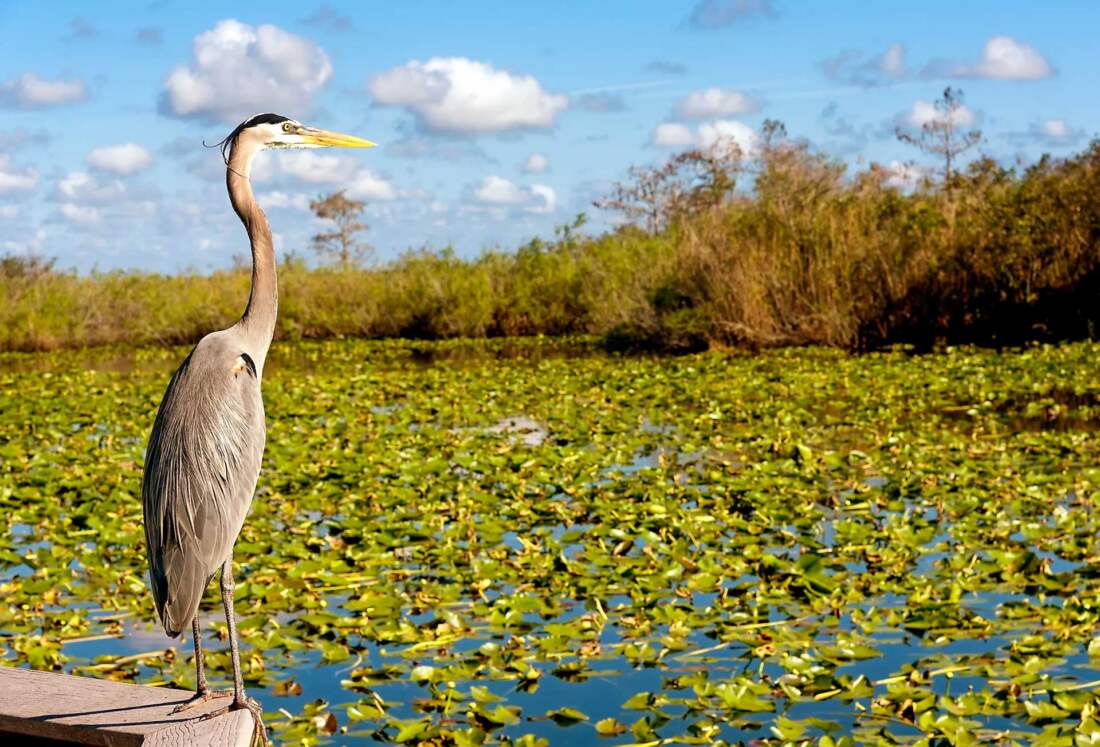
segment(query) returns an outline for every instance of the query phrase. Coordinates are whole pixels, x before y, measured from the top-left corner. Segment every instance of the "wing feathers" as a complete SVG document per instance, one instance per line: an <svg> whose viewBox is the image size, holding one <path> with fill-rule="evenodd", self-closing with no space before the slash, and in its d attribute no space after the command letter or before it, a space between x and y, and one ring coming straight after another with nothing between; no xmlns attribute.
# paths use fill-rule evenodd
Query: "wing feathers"
<svg viewBox="0 0 1100 747"><path fill-rule="evenodd" d="M263 412L258 381L252 376L236 376L232 369L235 360L252 360L216 337L217 333L202 340L173 376L157 415L146 453L142 492L151 579L156 605L167 633L173 637L188 626L209 580L230 553L249 506L259 470L265 438Z"/></svg>

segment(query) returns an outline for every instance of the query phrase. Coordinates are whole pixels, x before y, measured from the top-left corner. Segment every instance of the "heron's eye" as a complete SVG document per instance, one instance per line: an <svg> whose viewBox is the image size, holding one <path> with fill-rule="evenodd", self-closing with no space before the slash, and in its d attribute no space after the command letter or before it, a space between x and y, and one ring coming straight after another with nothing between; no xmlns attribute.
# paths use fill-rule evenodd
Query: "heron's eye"
<svg viewBox="0 0 1100 747"><path fill-rule="evenodd" d="M282 128L284 132L289 133L293 131L293 125L289 122L284 122Z"/></svg>

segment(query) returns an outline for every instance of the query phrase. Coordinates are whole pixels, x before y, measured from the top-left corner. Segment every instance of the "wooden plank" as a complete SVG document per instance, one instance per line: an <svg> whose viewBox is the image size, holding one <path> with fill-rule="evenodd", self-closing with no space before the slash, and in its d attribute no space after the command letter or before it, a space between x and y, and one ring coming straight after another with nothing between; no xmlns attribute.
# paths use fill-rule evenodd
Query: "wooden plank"
<svg viewBox="0 0 1100 747"><path fill-rule="evenodd" d="M0 743L11 743L6 734L33 737L42 743L70 743L108 747L152 746L167 747L200 744L221 747L246 747L250 744L254 727L252 716L246 711L235 711L201 722L198 717L228 705L228 698L215 699L178 714L171 714L172 709L189 699L194 693L180 689L143 686L49 672L0 666Z"/></svg>

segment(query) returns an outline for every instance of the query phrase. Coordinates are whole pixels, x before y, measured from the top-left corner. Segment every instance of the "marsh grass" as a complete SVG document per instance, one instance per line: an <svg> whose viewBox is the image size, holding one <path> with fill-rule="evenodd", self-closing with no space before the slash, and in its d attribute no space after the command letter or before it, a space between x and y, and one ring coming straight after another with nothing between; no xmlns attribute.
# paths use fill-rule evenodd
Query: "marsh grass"
<svg viewBox="0 0 1100 747"><path fill-rule="evenodd" d="M580 334L601 335L609 348L693 351L715 343L753 347L814 344L862 350L900 342L929 347L941 341L1010 344L1027 340L1094 338L1100 311L1100 142L1065 160L1046 158L1027 168L1009 169L981 158L946 182L928 181L907 192L891 185L890 174L876 165L849 175L842 164L797 142L770 143L752 164L738 159L684 175L684 158L658 170L631 172L636 181L659 173L669 199L641 190L650 202L634 208L651 230L629 224L595 237L578 234L579 223L561 229L553 241L534 240L512 252L490 251L468 260L447 249L409 251L391 263L373 268L310 268L295 259L282 265L279 337L287 339L346 337L440 338ZM8 257L0 265L0 349L30 351L110 344L186 343L235 320L247 295L248 274L243 270L169 276L140 272L95 273L87 276L55 271L48 261Z"/></svg>

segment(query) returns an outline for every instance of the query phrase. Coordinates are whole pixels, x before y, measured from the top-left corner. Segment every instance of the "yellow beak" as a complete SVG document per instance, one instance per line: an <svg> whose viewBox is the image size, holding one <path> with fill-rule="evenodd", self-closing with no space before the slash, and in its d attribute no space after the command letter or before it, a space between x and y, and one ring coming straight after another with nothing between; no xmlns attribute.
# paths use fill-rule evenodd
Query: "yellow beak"
<svg viewBox="0 0 1100 747"><path fill-rule="evenodd" d="M376 143L371 141L350 135L318 129L311 128L300 132L303 143L326 147L339 147L362 148L376 147Z"/></svg>

